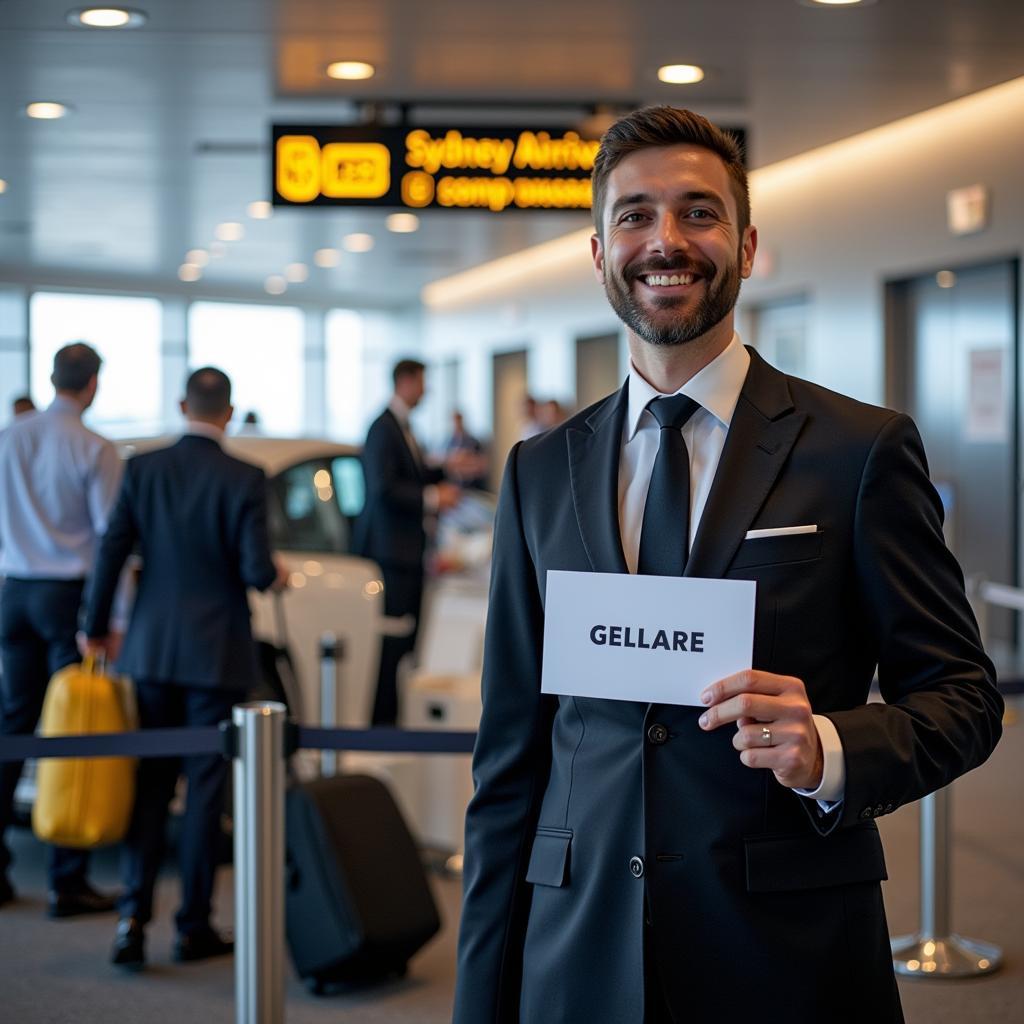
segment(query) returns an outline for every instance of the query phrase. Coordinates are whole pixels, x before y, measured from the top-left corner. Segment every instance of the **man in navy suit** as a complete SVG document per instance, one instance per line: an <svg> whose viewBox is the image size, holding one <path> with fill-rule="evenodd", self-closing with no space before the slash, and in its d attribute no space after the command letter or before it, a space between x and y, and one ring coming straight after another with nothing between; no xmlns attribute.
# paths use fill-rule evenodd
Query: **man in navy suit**
<svg viewBox="0 0 1024 1024"><path fill-rule="evenodd" d="M207 366L190 375L181 408L189 423L184 436L173 446L137 456L127 463L121 491L101 546L83 625L93 652L112 648L108 625L113 596L124 563L137 546L141 551L142 567L137 596L117 668L135 681L141 727L210 726L230 717L231 710L258 676L246 590L284 586L285 576L273 560L268 537L264 471L226 454L220 445L232 413L230 381L222 371ZM233 946L213 929L209 922L226 762L216 755L175 759L143 759L139 766L136 805L124 856L125 886L112 962L133 970L144 966L144 927L152 916L153 893L163 850L166 819L180 767L188 779L188 796L180 843L182 901L177 917L176 960L188 961L230 952Z"/></svg>
<svg viewBox="0 0 1024 1024"><path fill-rule="evenodd" d="M393 369L394 393L388 406L370 426L363 451L363 462L366 485L366 503L357 525L354 550L379 564L384 577L386 614L392 616L413 615L415 623L412 633L404 637L384 637L372 721L376 725L395 724L398 711L396 684L397 666L402 656L414 648L423 591L425 539L424 516L454 507L459 498L459 488L444 481L444 470L427 465L411 430L409 416L425 394L425 365L415 360L403 358Z"/></svg>

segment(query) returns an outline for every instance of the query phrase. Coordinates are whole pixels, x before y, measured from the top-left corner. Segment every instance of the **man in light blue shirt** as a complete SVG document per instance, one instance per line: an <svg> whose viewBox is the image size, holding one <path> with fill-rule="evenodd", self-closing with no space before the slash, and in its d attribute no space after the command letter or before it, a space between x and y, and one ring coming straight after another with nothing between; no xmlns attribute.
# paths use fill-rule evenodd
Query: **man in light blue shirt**
<svg viewBox="0 0 1024 1024"><path fill-rule="evenodd" d="M63 347L55 356L52 378L57 395L47 410L15 420L0 438L0 576L6 577L0 614L0 736L33 733L39 718L48 680L55 671L80 660L75 640L84 581L92 569L99 537L103 534L120 483L121 463L113 444L82 425L82 415L95 398L101 361L96 351L82 342ZM86 881L87 852L51 847L48 866L49 914L55 917L112 910L113 900L96 892ZM14 793L22 767L19 762L0 765L0 907L15 897L7 873L11 858L2 836L11 820Z"/></svg>

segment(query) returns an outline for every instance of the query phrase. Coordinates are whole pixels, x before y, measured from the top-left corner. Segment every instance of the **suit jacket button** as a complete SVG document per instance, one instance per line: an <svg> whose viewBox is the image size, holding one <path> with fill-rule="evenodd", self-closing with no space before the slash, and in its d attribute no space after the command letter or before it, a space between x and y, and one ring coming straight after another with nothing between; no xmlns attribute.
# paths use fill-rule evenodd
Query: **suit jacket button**
<svg viewBox="0 0 1024 1024"><path fill-rule="evenodd" d="M642 877L644 873L645 867L643 859L637 856L633 856L629 862L629 869L632 875L638 879Z"/></svg>
<svg viewBox="0 0 1024 1024"><path fill-rule="evenodd" d="M873 813L871 807L865 807L860 813L860 817L863 821L869 819L873 817Z"/></svg>
<svg viewBox="0 0 1024 1024"><path fill-rule="evenodd" d="M874 816L878 816L882 815L885 811L884 805L879 804L874 807L873 812Z"/></svg>
<svg viewBox="0 0 1024 1024"><path fill-rule="evenodd" d="M666 726L659 723L655 723L650 726L647 733L648 740L655 745L661 745L665 743L669 737L669 732Z"/></svg>
<svg viewBox="0 0 1024 1024"><path fill-rule="evenodd" d="M884 813L888 814L893 812L895 808L893 803L887 803L884 809Z"/></svg>

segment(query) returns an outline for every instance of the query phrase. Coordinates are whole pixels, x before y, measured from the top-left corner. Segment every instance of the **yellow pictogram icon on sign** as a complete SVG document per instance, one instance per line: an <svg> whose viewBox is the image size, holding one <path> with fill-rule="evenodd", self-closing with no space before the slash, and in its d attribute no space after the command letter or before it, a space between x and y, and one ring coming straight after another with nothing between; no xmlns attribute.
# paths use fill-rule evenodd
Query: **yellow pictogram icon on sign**
<svg viewBox="0 0 1024 1024"><path fill-rule="evenodd" d="M335 142L323 146L321 164L321 190L323 195L334 198L378 198L386 195L390 187L390 152L385 145L378 143L357 143Z"/></svg>
<svg viewBox="0 0 1024 1024"><path fill-rule="evenodd" d="M423 208L430 205L433 201L435 192L434 178L431 174L421 171L409 171L403 176L401 184L401 197L404 204L416 208Z"/></svg>
<svg viewBox="0 0 1024 1024"><path fill-rule="evenodd" d="M321 156L319 143L313 136L287 135L278 138L276 148L277 163L275 179L275 187L281 197L291 202L301 203L313 201L320 194Z"/></svg>

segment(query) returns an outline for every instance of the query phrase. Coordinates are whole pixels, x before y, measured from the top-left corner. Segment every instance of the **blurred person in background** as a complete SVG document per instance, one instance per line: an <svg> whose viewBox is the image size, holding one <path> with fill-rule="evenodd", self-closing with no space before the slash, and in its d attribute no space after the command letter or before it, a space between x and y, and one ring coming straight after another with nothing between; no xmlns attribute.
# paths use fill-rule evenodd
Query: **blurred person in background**
<svg viewBox="0 0 1024 1024"><path fill-rule="evenodd" d="M117 668L135 681L140 729L211 726L231 717L232 706L242 700L259 673L246 589L284 588L287 574L272 557L267 528L266 482L263 470L224 453L221 440L232 415L230 380L221 370L206 366L190 375L181 409L188 422L184 435L173 445L129 459L122 486L99 552L84 619L88 651L112 653L108 617L122 567L137 545L143 558L138 592ZM187 778L187 803L178 847L182 888L173 955L177 961L193 961L230 953L234 945L211 927L210 916L227 762L217 754L183 758L141 758L138 769L136 804L122 859L125 890L118 904L120 919L110 961L128 970L145 966L145 927L152 917L154 889L163 853L167 812L181 769Z"/></svg>
<svg viewBox="0 0 1024 1024"><path fill-rule="evenodd" d="M548 399L538 404L538 411L537 418L542 431L551 429L562 423L566 417L566 413L559 402L554 399Z"/></svg>
<svg viewBox="0 0 1024 1024"><path fill-rule="evenodd" d="M453 476L455 482L466 488L487 489L487 479L488 461L483 443L466 429L463 414L455 409L452 413L452 432L445 446L445 456L447 460L454 456L461 456L461 467Z"/></svg>
<svg viewBox="0 0 1024 1024"><path fill-rule="evenodd" d="M428 539L424 519L454 507L459 502L459 487L445 480L445 469L426 464L422 451L411 430L410 416L425 394L425 364L405 358L393 367L393 394L387 408L375 419L368 432L362 455L366 487L366 503L356 525L353 545L355 552L378 563L384 578L385 613L389 616L413 616L413 628L407 636L383 638L379 674L372 715L373 725L393 725L398 717L397 670L400 659L415 648L424 583L424 556ZM454 473L461 467L461 455L455 452L450 464Z"/></svg>
<svg viewBox="0 0 1024 1024"><path fill-rule="evenodd" d="M56 352L51 380L57 395L45 412L19 416L0 437L0 576L6 577L0 614L0 735L30 734L36 729L49 679L56 671L79 660L76 636L84 580L92 572L98 539L105 529L121 477L121 462L113 444L82 425L82 416L96 397L101 359L91 346L78 341ZM48 912L53 918L113 910L115 900L96 891L87 880L88 852L50 846L48 854ZM2 836L12 819L14 794L23 765L9 762L0 765L0 906L15 897L8 873L11 856Z"/></svg>
<svg viewBox="0 0 1024 1024"><path fill-rule="evenodd" d="M37 411L35 404L31 397L27 395L22 395L14 398L12 402L12 414L15 419L29 413Z"/></svg>
<svg viewBox="0 0 1024 1024"><path fill-rule="evenodd" d="M526 440L540 433L545 429L538 418L538 403L532 395L526 394L523 399L521 413L522 417L521 440Z"/></svg>

